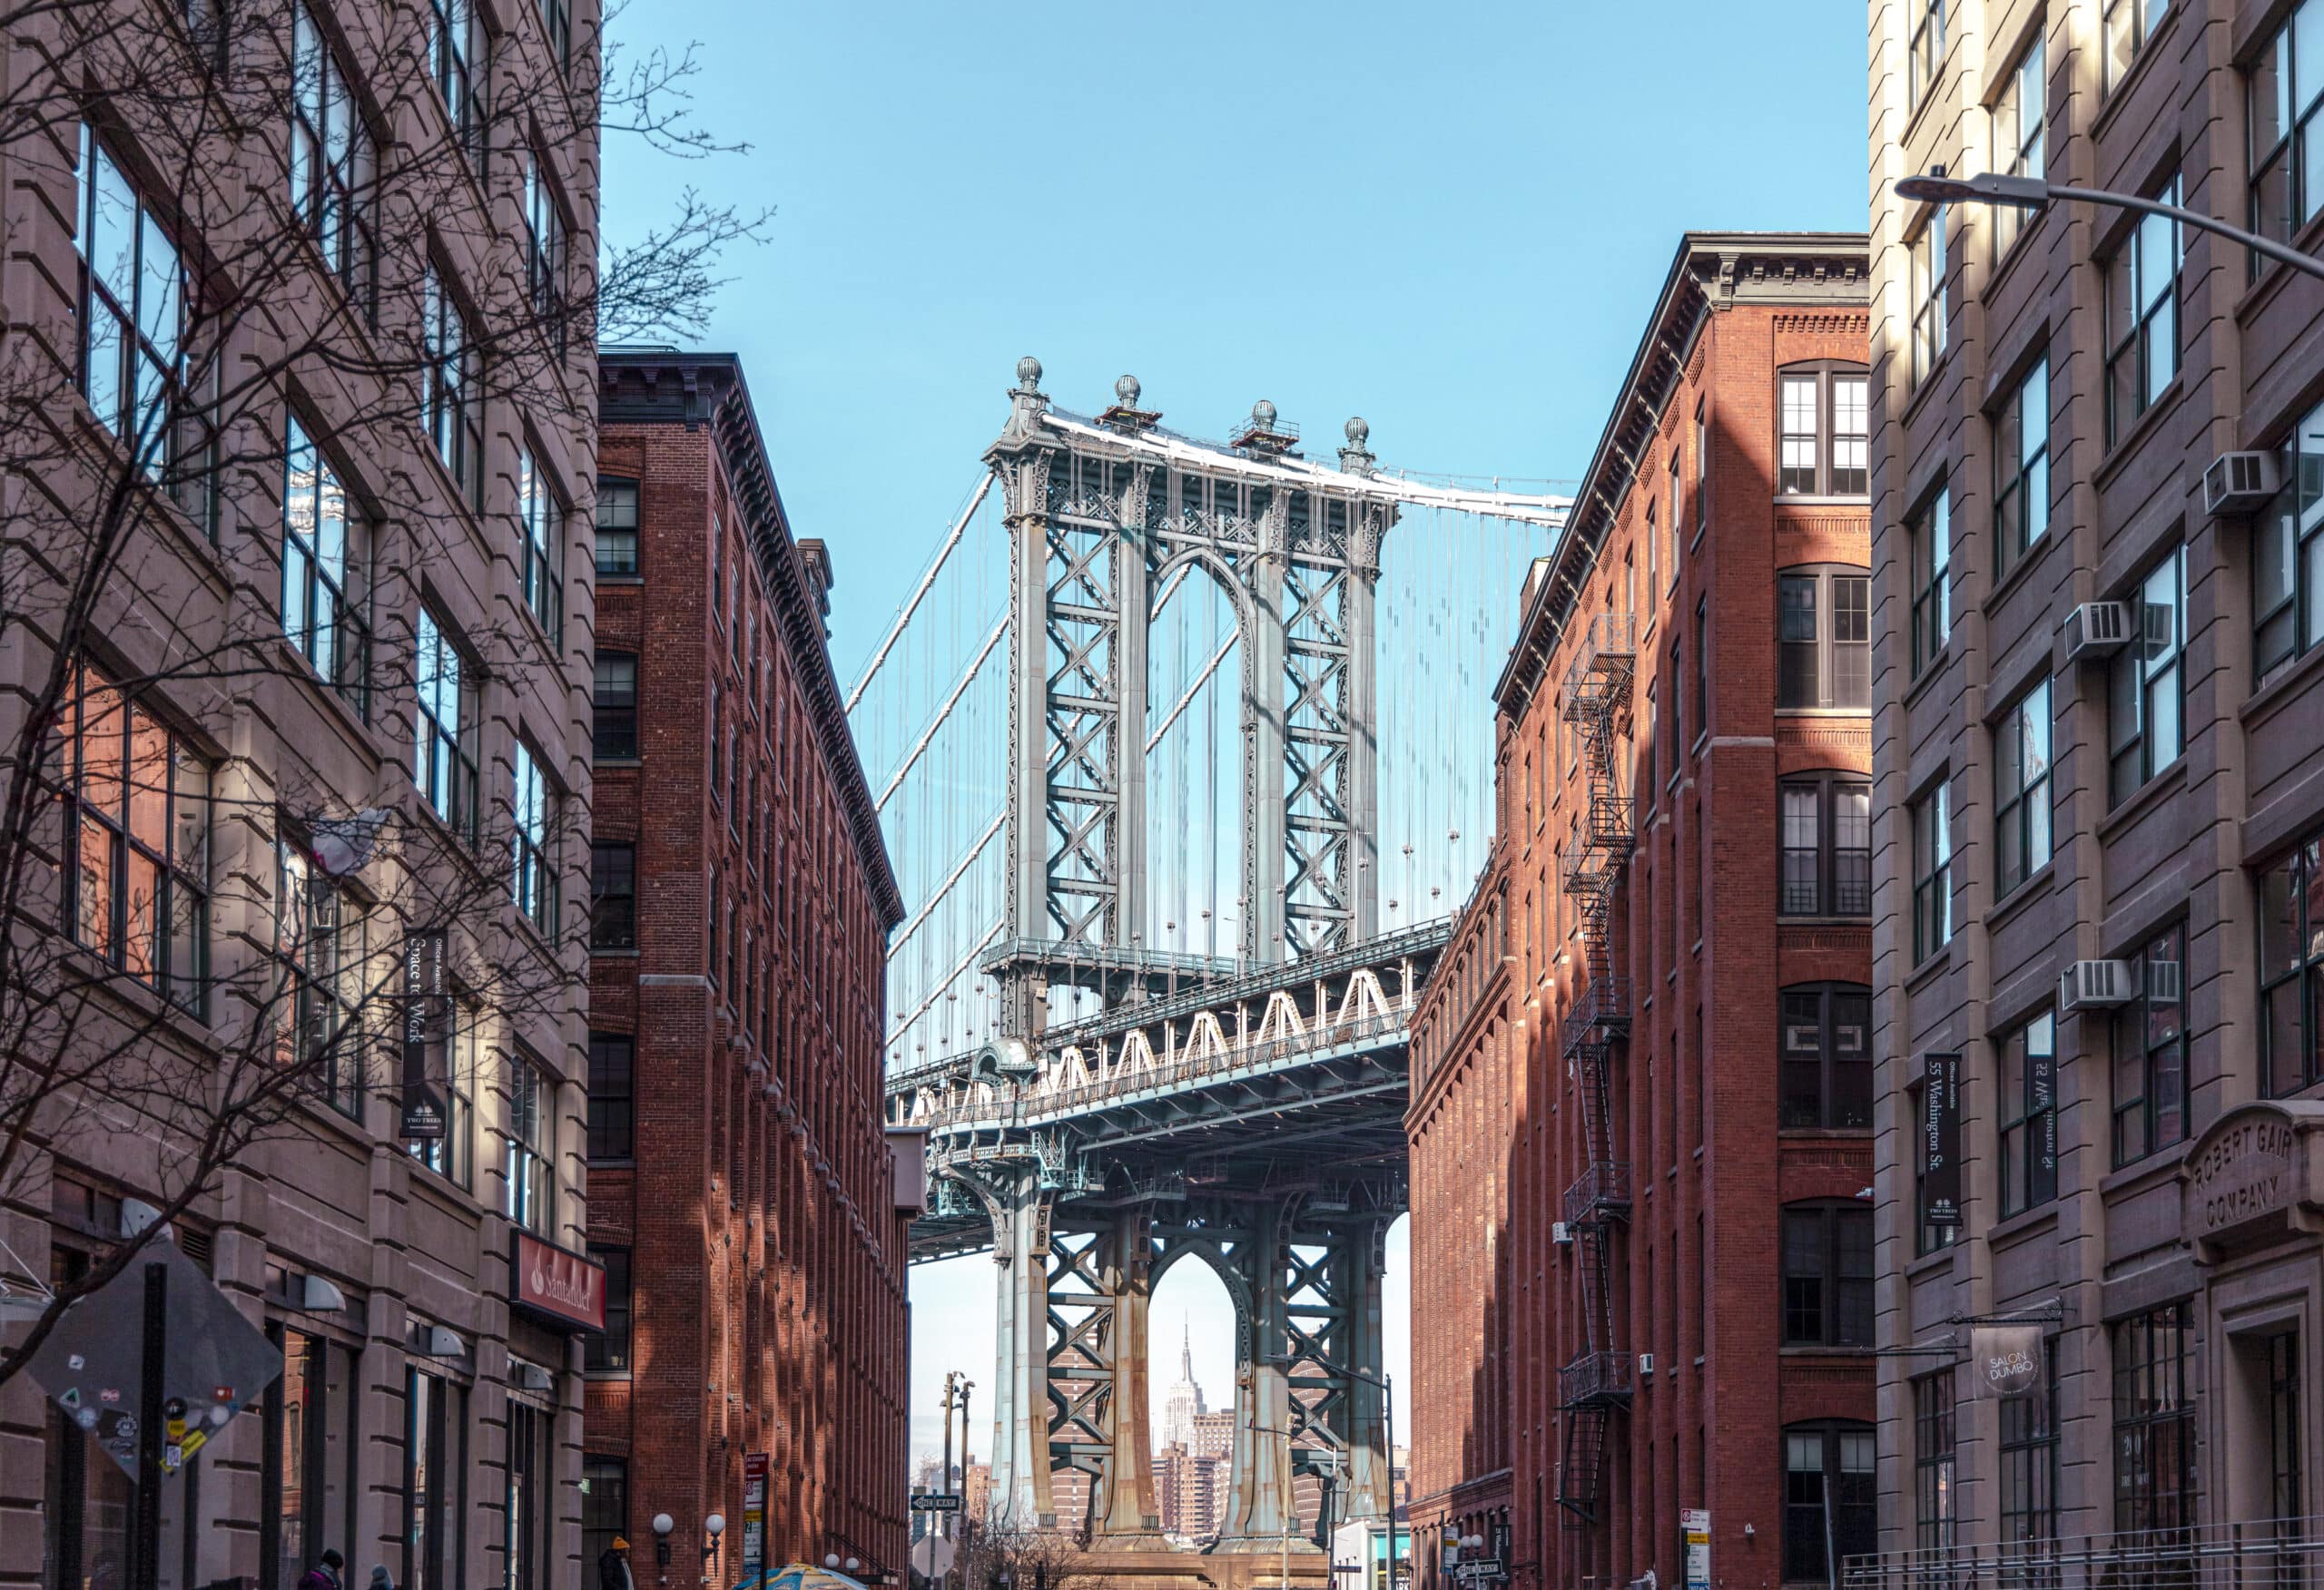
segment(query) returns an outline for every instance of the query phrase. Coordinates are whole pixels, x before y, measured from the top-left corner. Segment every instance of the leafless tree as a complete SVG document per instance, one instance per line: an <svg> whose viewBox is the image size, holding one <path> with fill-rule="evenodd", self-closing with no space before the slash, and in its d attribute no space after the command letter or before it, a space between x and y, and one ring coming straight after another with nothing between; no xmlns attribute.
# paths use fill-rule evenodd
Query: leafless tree
<svg viewBox="0 0 2324 1590"><path fill-rule="evenodd" d="M420 592L520 566L517 594L460 636L463 651L586 740L587 639L563 620L567 552L589 519L597 340L698 329L725 250L761 235L766 217L684 192L668 218L599 260L594 183L599 126L685 159L733 152L692 115L693 48L631 55L527 31L487 42L460 0L401 7L350 0L0 0L0 182L17 294L0 333L0 1208L44 1214L56 1169L127 1138L146 1143L139 1191L167 1223L199 1212L227 1171L319 1106L379 1114L407 1037L419 1053L456 1045L461 1010L516 1025L558 1018L581 997L583 902L557 896L582 849L578 801L542 813L486 797L456 743L432 749L418 698L447 687L420 620ZM0 1385L19 1372L72 1302L118 1274L138 1244L120 1240L77 1274L35 1275L0 1244L0 1287L35 1304L29 1330L0 1352ZM308 722L396 755L250 754L244 738L297 737ZM487 414L526 437L516 478L486 478Z"/></svg>

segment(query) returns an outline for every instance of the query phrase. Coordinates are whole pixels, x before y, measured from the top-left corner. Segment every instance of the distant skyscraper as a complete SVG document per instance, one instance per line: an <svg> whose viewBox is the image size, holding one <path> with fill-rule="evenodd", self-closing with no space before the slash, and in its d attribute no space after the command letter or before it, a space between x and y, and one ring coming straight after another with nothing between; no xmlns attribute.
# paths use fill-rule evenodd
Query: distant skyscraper
<svg viewBox="0 0 2324 1590"><path fill-rule="evenodd" d="M1182 1354L1180 1380L1172 1386L1166 1400L1162 1436L1163 1444L1194 1448L1195 1421L1208 1412L1203 1392L1195 1379L1191 1358L1189 1329L1182 1320Z"/></svg>

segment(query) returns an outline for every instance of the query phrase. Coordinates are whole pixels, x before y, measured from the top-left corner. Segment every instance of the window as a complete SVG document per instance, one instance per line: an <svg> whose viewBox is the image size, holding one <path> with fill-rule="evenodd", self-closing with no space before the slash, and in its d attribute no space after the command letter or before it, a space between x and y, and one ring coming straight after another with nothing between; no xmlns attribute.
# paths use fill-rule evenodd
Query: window
<svg viewBox="0 0 2324 1590"><path fill-rule="evenodd" d="M537 150L526 150L522 201L526 230L524 241L527 280L533 315L561 358L566 347L566 320L563 291L566 260L566 237L563 219L546 173L546 158ZM545 4L556 4L559 0L545 0Z"/></svg>
<svg viewBox="0 0 2324 1590"><path fill-rule="evenodd" d="M556 884L550 848L550 820L553 800L530 749L520 740L512 746L512 893L520 914L540 933L553 937L557 928Z"/></svg>
<svg viewBox="0 0 2324 1590"><path fill-rule="evenodd" d="M2324 51L2318 48L2318 25L2324 23L2324 0L2299 0L2250 69L2245 97L2248 112L2250 231L2285 243L2299 235L2324 205L2324 185L2309 168L2314 156L2319 86L2324 86ZM2250 261L2255 276L2262 265L2256 253Z"/></svg>
<svg viewBox="0 0 2324 1590"><path fill-rule="evenodd" d="M1947 330L1945 295L1947 269L1945 231L1948 217L1946 206L1934 206L1910 245L1911 299L1913 309L1911 382L1915 389L1935 369L1945 352Z"/></svg>
<svg viewBox="0 0 2324 1590"><path fill-rule="evenodd" d="M309 4L300 0L293 11L294 49L289 165L290 199L294 211L314 238L328 267L368 320L375 309L376 245L373 230L375 162L370 136L338 56L324 37Z"/></svg>
<svg viewBox="0 0 2324 1590"><path fill-rule="evenodd" d="M2004 712L1994 731L1996 761L1997 896L2004 896L2048 863L2051 856L2050 766L2051 721L2049 681L2044 677Z"/></svg>
<svg viewBox="0 0 2324 1590"><path fill-rule="evenodd" d="M1786 1128L1862 1128L1872 1124L1871 991L1856 985L1824 984L1785 988L1779 996L1780 1126Z"/></svg>
<svg viewBox="0 0 2324 1590"><path fill-rule="evenodd" d="M1955 1371L1949 1368L1914 1379L1910 1383L1914 1407L1915 1548L1923 1553L1938 1554L1954 1546L1955 1536Z"/></svg>
<svg viewBox="0 0 2324 1590"><path fill-rule="evenodd" d="M554 645L560 638L562 564L564 512L529 448L520 447L517 456L518 521L522 551L521 575L524 602Z"/></svg>
<svg viewBox="0 0 2324 1590"><path fill-rule="evenodd" d="M303 1080L336 1109L359 1122L365 1104L363 1010L369 993L366 918L359 902L345 894L331 878L312 868L304 849L278 834L276 879L276 952L285 973L284 1002L277 1046L277 1064L302 1074Z"/></svg>
<svg viewBox="0 0 2324 1590"><path fill-rule="evenodd" d="M2268 1097L2295 1093L2324 1078L2324 1063L2319 1063L2319 1026L2324 1025L2324 835L2311 834L2286 857L2269 867L2260 878L2261 1087Z"/></svg>
<svg viewBox="0 0 2324 1590"><path fill-rule="evenodd" d="M470 1187L473 1180L474 1104L477 1072L477 1017L454 1002L448 1016L449 1052L444 1082L447 1104L443 1136L403 1139L406 1153L414 1160L463 1189Z"/></svg>
<svg viewBox="0 0 2324 1590"><path fill-rule="evenodd" d="M1693 628L1695 679L1694 683L1694 735L1698 740L1709 732L1709 672L1708 630L1708 594L1699 600Z"/></svg>
<svg viewBox="0 0 2324 1590"><path fill-rule="evenodd" d="M2122 80L2147 41L2168 15L2171 0L2105 0L2102 21L2104 42L2104 90L2110 92Z"/></svg>
<svg viewBox="0 0 2324 1590"><path fill-rule="evenodd" d="M530 1060L512 1053L506 1057L505 1080L508 1094L505 1165L507 1215L511 1222L539 1235L553 1231L553 1140L556 1086Z"/></svg>
<svg viewBox="0 0 2324 1590"><path fill-rule="evenodd" d="M551 1454L552 1418L546 1407L512 1396L507 1405L507 1459L504 1486L504 1590L547 1590L548 1533L553 1524L545 1498L553 1460Z"/></svg>
<svg viewBox="0 0 2324 1590"><path fill-rule="evenodd" d="M1837 1582L1839 1561L1876 1550L1877 1540L1875 1431L1870 1424L1835 1422L1787 1427L1784 1430L1785 1488L1782 1554L1784 1581Z"/></svg>
<svg viewBox="0 0 2324 1590"><path fill-rule="evenodd" d="M2107 439L2111 447L2157 399L2175 377L2178 367L2175 290L2182 256L2177 222L2168 216L2145 215L2105 265L2106 336L2105 385ZM2174 206L2180 202L2180 182L2176 174L2157 198Z"/></svg>
<svg viewBox="0 0 2324 1590"><path fill-rule="evenodd" d="M2056 1192L2056 1082L2053 1016L2044 1012L2008 1035L2000 1044L2001 1182L2004 1217L2053 1200Z"/></svg>
<svg viewBox="0 0 2324 1590"><path fill-rule="evenodd" d="M1914 965L1917 965L1948 943L1953 934L1951 864L1953 859L1948 779L1943 779L1910 808L1914 870Z"/></svg>
<svg viewBox="0 0 2324 1590"><path fill-rule="evenodd" d="M634 1040L629 1035L592 1032L589 1042L588 1119L588 1156L593 1162L629 1160L634 1154Z"/></svg>
<svg viewBox="0 0 2324 1590"><path fill-rule="evenodd" d="M75 939L112 968L125 973L197 1016L203 1013L206 954L207 844L210 824L208 767L172 731L93 668L84 667L64 712L70 728L68 820L70 927Z"/></svg>
<svg viewBox="0 0 2324 1590"><path fill-rule="evenodd" d="M359 715L368 719L369 629L364 616L369 539L367 526L349 512L347 495L336 472L294 414L287 417L282 556L281 621L286 637L320 679L339 692Z"/></svg>
<svg viewBox="0 0 2324 1590"><path fill-rule="evenodd" d="M1933 88L1945 52L1945 0L1912 0L1913 26L1908 47L1908 112L1916 111Z"/></svg>
<svg viewBox="0 0 2324 1590"><path fill-rule="evenodd" d="M1785 1346L1870 1347L1873 1340L1873 1212L1855 1202L1822 1202L1787 1205L1782 1212L1782 1251Z"/></svg>
<svg viewBox="0 0 2324 1590"><path fill-rule="evenodd" d="M404 1430L403 1567L400 1590L459 1590L465 1583L468 1410L468 1388L413 1366L408 1367Z"/></svg>
<svg viewBox="0 0 2324 1590"><path fill-rule="evenodd" d="M438 270L431 262L423 272L422 340L422 426L459 491L472 508L480 505L483 471L481 396L477 389L477 356L463 317Z"/></svg>
<svg viewBox="0 0 2324 1590"><path fill-rule="evenodd" d="M1826 775L1815 778L1784 781L1780 788L1780 911L1787 916L1867 916L1871 910L1870 785L1848 775Z"/></svg>
<svg viewBox="0 0 2324 1590"><path fill-rule="evenodd" d="M1709 447L1706 402L1699 399L1694 415L1695 508L1698 532L1708 526L1709 515L1709 484L1710 478Z"/></svg>
<svg viewBox="0 0 2324 1590"><path fill-rule="evenodd" d="M584 1367L588 1372L625 1374L630 1370L633 1310L632 1251L627 1248L593 1245L588 1248L589 1257L604 1266L606 1330L587 1338Z"/></svg>
<svg viewBox="0 0 2324 1590"><path fill-rule="evenodd" d="M1869 580L1866 574L1843 569L1787 571L1778 576L1778 709L1866 709L1870 703Z"/></svg>
<svg viewBox="0 0 2324 1590"><path fill-rule="evenodd" d="M290 1590L328 1547L353 1560L358 1486L354 1355L348 1348L305 1331L271 1322L266 1333L283 1358L282 1374L265 1392L262 1409L261 1585L263 1590Z"/></svg>
<svg viewBox="0 0 2324 1590"><path fill-rule="evenodd" d="M2058 1537L2059 1421L2056 1395L2055 1341L2043 1342L2043 1386L2034 1393L2003 1399L2001 1409L2001 1543L2004 1556L2043 1558L2052 1556Z"/></svg>
<svg viewBox="0 0 2324 1590"><path fill-rule="evenodd" d="M417 687L415 782L428 803L458 837L473 844L476 835L475 697L463 656L430 608L423 604L419 611L415 670Z"/></svg>
<svg viewBox="0 0 2324 1590"><path fill-rule="evenodd" d="M600 1560L615 1536L627 1534L627 1466L625 1458L590 1454L584 1458L581 1507L582 1519L583 1563L592 1565Z"/></svg>
<svg viewBox="0 0 2324 1590"><path fill-rule="evenodd" d="M430 68L446 113L452 139L479 177L484 170L486 126L482 83L486 42L476 15L475 0L430 0L428 46Z"/></svg>
<svg viewBox="0 0 2324 1590"><path fill-rule="evenodd" d="M2149 939L2131 959L2140 979L2140 994L2117 1015L2113 1049L2114 1164L2126 1165L2184 1137L2188 1046L2186 1015L2186 926L2181 922Z"/></svg>
<svg viewBox="0 0 2324 1590"><path fill-rule="evenodd" d="M1992 144L2001 174L2039 179L2044 174L2043 146L2045 110L2043 43L2038 34L2005 81L1992 113ZM1996 265L2008 254L2034 212L2014 204L1989 206L1994 238L1994 260Z"/></svg>
<svg viewBox="0 0 2324 1590"><path fill-rule="evenodd" d="M2128 604L2132 615L2132 640L2113 655L2109 666L2110 800L2117 805L2179 759L2181 752L2183 677L2181 657L2185 622L2185 549L2181 545L2148 573Z"/></svg>
<svg viewBox="0 0 2324 1590"><path fill-rule="evenodd" d="M629 579L638 574L639 488L636 481L601 477L597 485L596 563L598 575Z"/></svg>
<svg viewBox="0 0 2324 1590"><path fill-rule="evenodd" d="M1912 674L1915 678L1939 655L1949 639L1951 613L1949 584L1950 548L1949 491L1941 487L1908 526L1913 563Z"/></svg>
<svg viewBox="0 0 2324 1590"><path fill-rule="evenodd" d="M2008 396L1994 422L1996 574L2004 574L2045 535L2049 509L2047 358L2037 361Z"/></svg>
<svg viewBox="0 0 2324 1590"><path fill-rule="evenodd" d="M1668 469L1667 512L1674 531L1680 520L1680 481L1682 459L1679 447L1674 434L1669 454Z"/></svg>
<svg viewBox="0 0 2324 1590"><path fill-rule="evenodd" d="M1852 367L1807 366L1779 374L1779 495L1862 496L1868 488L1868 378Z"/></svg>
<svg viewBox="0 0 2324 1590"><path fill-rule="evenodd" d="M2184 1537L2196 1525L2193 1330L2191 1303L2182 1300L2112 1325L2114 1531Z"/></svg>
<svg viewBox="0 0 2324 1590"><path fill-rule="evenodd" d="M598 841L592 846L591 896L591 949L631 949L636 947L635 894L635 847L631 843Z"/></svg>
<svg viewBox="0 0 2324 1590"><path fill-rule="evenodd" d="M200 495L206 496L211 438L207 421L192 416L192 403L182 384L187 374L184 341L191 283L167 231L86 124L80 129L80 387L97 422L122 441L151 480L171 484L191 512L196 482L186 477L189 468L201 478Z"/></svg>
<svg viewBox="0 0 2324 1590"><path fill-rule="evenodd" d="M2306 414L2281 452L2283 487L2252 524L2253 606L2255 631L2253 670L2256 683L2263 684L2284 666L2324 639L2324 512L2317 505L2324 497L2324 406Z"/></svg>
<svg viewBox="0 0 2324 1590"><path fill-rule="evenodd" d="M545 37L547 43L551 58L561 72L568 66L570 58L572 28L572 0L538 0ZM586 1555L584 1561L594 1563L596 1559L595 1555Z"/></svg>

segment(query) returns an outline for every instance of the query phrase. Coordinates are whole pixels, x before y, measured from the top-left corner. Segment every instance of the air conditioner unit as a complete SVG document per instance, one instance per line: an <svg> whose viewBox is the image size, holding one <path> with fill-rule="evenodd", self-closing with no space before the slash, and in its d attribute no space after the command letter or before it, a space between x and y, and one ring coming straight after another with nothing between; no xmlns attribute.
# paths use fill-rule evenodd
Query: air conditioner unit
<svg viewBox="0 0 2324 1590"><path fill-rule="evenodd" d="M2145 993L2151 1000L2161 1003L2178 1003L2184 996L2183 966L2180 961L2149 958L2144 962L2145 975Z"/></svg>
<svg viewBox="0 0 2324 1590"><path fill-rule="evenodd" d="M2136 973L2128 962L2118 960L2087 960L2073 963L2061 975L2059 998L2062 1008L2069 1010L2118 1006L2128 1002L2138 994Z"/></svg>
<svg viewBox="0 0 2324 1590"><path fill-rule="evenodd" d="M2069 612L2063 625L2068 661L2081 661L2108 657L2130 642L2132 631L2131 604L2122 602L2094 602L2079 604Z"/></svg>
<svg viewBox="0 0 2324 1590"><path fill-rule="evenodd" d="M2271 452L2240 451L2220 454L2205 470L2202 481L2205 513L2214 516L2249 514L2263 506L2280 488L2280 472L2276 454Z"/></svg>
<svg viewBox="0 0 2324 1590"><path fill-rule="evenodd" d="M1552 1242L1558 1245L1571 1245L1573 1241L1573 1232L1571 1226L1567 1222L1561 1221L1552 1223Z"/></svg>
<svg viewBox="0 0 2324 1590"><path fill-rule="evenodd" d="M1654 1355L1650 1352L1642 1352L1638 1355L1638 1370L1640 1378L1650 1377L1654 1371Z"/></svg>

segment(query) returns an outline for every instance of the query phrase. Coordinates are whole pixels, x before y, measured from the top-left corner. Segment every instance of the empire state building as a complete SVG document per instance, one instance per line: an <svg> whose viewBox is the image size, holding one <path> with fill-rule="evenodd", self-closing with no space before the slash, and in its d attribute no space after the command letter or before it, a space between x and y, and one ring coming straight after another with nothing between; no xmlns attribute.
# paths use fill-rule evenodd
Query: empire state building
<svg viewBox="0 0 2324 1590"><path fill-rule="evenodd" d="M1197 1446L1196 1420L1207 1412L1203 1391L1196 1381L1192 1364L1188 1327L1182 1321L1181 1378L1171 1387L1165 1403L1162 1436L1163 1444L1192 1449Z"/></svg>

